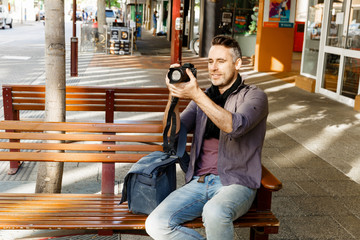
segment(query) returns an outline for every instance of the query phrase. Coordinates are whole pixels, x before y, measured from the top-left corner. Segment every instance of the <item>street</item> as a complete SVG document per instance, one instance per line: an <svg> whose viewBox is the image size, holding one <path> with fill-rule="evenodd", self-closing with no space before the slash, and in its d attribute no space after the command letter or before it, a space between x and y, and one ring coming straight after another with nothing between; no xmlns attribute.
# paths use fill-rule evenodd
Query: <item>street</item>
<svg viewBox="0 0 360 240"><path fill-rule="evenodd" d="M0 84L27 84L40 83L44 84L45 74L45 27L42 22L28 22L23 24L15 23L12 29L7 28L4 30L0 28ZM72 34L72 22L66 20L65 27L65 34L66 48L68 53L70 46L70 38ZM82 22L77 22L78 29ZM77 34L79 38L80 31L78 30Z"/></svg>

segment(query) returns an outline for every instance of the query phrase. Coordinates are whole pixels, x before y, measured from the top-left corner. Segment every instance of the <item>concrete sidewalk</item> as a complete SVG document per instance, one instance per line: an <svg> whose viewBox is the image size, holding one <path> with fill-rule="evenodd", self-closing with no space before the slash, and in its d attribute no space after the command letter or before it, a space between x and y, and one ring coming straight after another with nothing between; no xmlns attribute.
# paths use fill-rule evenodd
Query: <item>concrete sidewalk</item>
<svg viewBox="0 0 360 240"><path fill-rule="evenodd" d="M352 108L331 100L321 95L306 92L294 86L294 76L299 74L299 56L294 54L293 73L262 73L253 71L249 59L245 58L241 73L247 84L256 84L268 94L270 110L268 126L263 154L263 164L283 182L283 189L273 195L273 211L280 220L281 225L279 234L271 235L270 239L322 239L360 239L360 152L358 141L360 137L360 113L355 112ZM67 79L67 85L156 86L164 86L164 78L170 62L170 43L163 37L154 37L144 29L142 38L137 41L137 50L135 56L120 56L86 53L79 53L79 77ZM63 192L84 193L100 192L100 164L67 164L64 173ZM9 163L0 163L0 192L33 192L36 178L36 163L25 163L19 173L13 176L5 175ZM32 239L36 237L69 235L74 232L58 231L25 231L0 231L0 239ZM198 70L198 80L201 87L209 86L207 78L207 60L193 55L189 50L183 50L183 62L192 62ZM81 235L56 239L150 239L149 237L118 235L110 237L102 237L94 235ZM117 114L114 119L143 119L147 120L161 119L161 114L151 113L129 115ZM72 113L68 117L68 121L104 120L103 114L80 114ZM129 166L118 164L116 174L118 191ZM236 230L236 239L249 239L248 229ZM44 77L40 77L27 84L44 84ZM68 66L67 76L69 76L69 60L67 60ZM29 111L28 116L34 117Z"/></svg>

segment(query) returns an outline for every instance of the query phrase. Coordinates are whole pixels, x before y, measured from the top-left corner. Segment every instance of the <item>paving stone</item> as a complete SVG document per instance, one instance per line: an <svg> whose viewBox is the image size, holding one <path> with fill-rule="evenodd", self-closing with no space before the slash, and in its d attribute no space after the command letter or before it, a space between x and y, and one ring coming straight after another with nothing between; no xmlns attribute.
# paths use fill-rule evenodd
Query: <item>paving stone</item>
<svg viewBox="0 0 360 240"><path fill-rule="evenodd" d="M281 191L276 192L276 196L283 197L288 197L301 196L305 196L309 195L296 183L298 182L286 182L286 184L284 184L282 189L281 190Z"/></svg>
<svg viewBox="0 0 360 240"><path fill-rule="evenodd" d="M346 181L340 180L336 181L332 180L333 181L319 181L319 183L323 189L324 189L328 192L333 196L342 197L342 196L353 197L360 197L360 185L353 181L349 180L344 180Z"/></svg>
<svg viewBox="0 0 360 240"><path fill-rule="evenodd" d="M333 168L333 166L332 166L328 163L316 155L312 153L311 152L311 156L304 157L301 161L296 161L296 166L300 168L311 169L316 169Z"/></svg>
<svg viewBox="0 0 360 240"><path fill-rule="evenodd" d="M327 167L325 168L310 168L302 169L303 172L309 176L315 181L346 181L350 179L342 173L338 170L334 168Z"/></svg>
<svg viewBox="0 0 360 240"><path fill-rule="evenodd" d="M354 215L358 218L360 218L360 204L359 197L346 196L341 196L340 198L339 196L339 201L344 204L345 207Z"/></svg>
<svg viewBox="0 0 360 240"><path fill-rule="evenodd" d="M289 223L288 225L294 236L300 239L325 240L345 240L356 239L350 234L340 225L332 217L312 216L303 216L299 217L284 217L282 221Z"/></svg>
<svg viewBox="0 0 360 240"><path fill-rule="evenodd" d="M350 216L334 216L333 218L352 235L354 239L360 239L360 227L359 229L360 223L360 218L353 215L348 215Z"/></svg>
<svg viewBox="0 0 360 240"><path fill-rule="evenodd" d="M331 216L346 216L351 214L345 206L339 200L329 196L312 197L312 196L301 196L293 200L299 207L300 213L301 211L303 215L308 216L324 216L322 217Z"/></svg>
<svg viewBox="0 0 360 240"><path fill-rule="evenodd" d="M278 234L274 234L270 235L270 239L273 240L298 240L299 238L295 236L295 235L292 231L288 225L290 224L286 221L285 221L283 216L279 216L278 218L280 221L280 226Z"/></svg>
<svg viewBox="0 0 360 240"><path fill-rule="evenodd" d="M271 171L281 182L285 183L289 181L293 182L296 181L310 181L311 179L308 175L304 173L301 169L297 168L282 168L284 169L278 168L279 169L274 168L276 169L271 169Z"/></svg>
<svg viewBox="0 0 360 240"><path fill-rule="evenodd" d="M297 202L294 201L299 197L284 197L273 195L272 208L273 213L278 217L291 216L304 216L305 214L301 209Z"/></svg>
<svg viewBox="0 0 360 240"><path fill-rule="evenodd" d="M294 183L308 195L311 196L329 196L329 193L327 192L323 189L321 187L317 182L313 181L298 181Z"/></svg>

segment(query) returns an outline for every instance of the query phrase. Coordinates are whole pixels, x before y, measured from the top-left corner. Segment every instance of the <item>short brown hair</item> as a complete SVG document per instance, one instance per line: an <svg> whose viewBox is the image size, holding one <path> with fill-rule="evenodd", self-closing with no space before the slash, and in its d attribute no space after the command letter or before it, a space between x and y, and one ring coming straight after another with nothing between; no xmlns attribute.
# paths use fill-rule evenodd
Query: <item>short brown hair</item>
<svg viewBox="0 0 360 240"><path fill-rule="evenodd" d="M216 35L212 40L212 46L218 45L223 46L232 50L233 59L234 63L239 57L241 60L242 56L241 49L237 41L236 40L229 36L221 35Z"/></svg>

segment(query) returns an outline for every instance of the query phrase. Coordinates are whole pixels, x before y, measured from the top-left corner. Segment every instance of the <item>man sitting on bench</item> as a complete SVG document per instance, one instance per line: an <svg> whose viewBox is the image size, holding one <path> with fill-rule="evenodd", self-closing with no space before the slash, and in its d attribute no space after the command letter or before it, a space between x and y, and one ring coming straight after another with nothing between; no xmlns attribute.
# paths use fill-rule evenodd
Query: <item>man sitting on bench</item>
<svg viewBox="0 0 360 240"><path fill-rule="evenodd" d="M266 94L260 88L245 85L239 73L242 62L240 45L233 39L226 36L217 36L213 38L208 58L208 65L209 75L212 85L205 93L199 88L197 81L190 69L185 69L190 81L173 84L166 77L166 82L172 97L184 98L192 100L188 106L181 115L181 122L186 128L188 132L195 131L190 156L190 162L186 176L186 184L173 192L150 214L146 221L146 231L153 239L205 239L197 231L180 225L186 222L202 216L208 240L233 239L234 234L233 221L247 212L251 206L256 194L256 189L260 188L261 174L261 152L266 130L266 121L268 113L268 103ZM171 67L179 67L178 64Z"/></svg>

